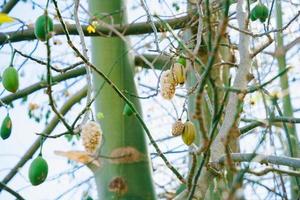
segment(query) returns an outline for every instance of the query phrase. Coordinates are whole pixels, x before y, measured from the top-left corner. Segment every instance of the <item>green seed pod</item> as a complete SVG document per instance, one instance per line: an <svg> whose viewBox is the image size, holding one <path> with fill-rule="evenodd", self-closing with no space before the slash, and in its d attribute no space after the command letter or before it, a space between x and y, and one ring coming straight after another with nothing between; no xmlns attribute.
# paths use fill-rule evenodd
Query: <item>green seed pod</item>
<svg viewBox="0 0 300 200"><path fill-rule="evenodd" d="M268 17L269 11L267 7L263 4L260 3L258 4L252 9L251 14L252 16L252 13L254 18L255 16L255 18L260 20L261 22L265 22L265 21Z"/></svg>
<svg viewBox="0 0 300 200"><path fill-rule="evenodd" d="M36 38L42 41L44 41L47 39L47 35L50 39L51 35L48 33L53 31L53 22L51 18L47 15L44 14L37 18L36 23L35 21L35 26L34 31ZM47 27L46 25L47 22Z"/></svg>
<svg viewBox="0 0 300 200"><path fill-rule="evenodd" d="M84 199L87 200L92 200L94 199L90 196L88 196Z"/></svg>
<svg viewBox="0 0 300 200"><path fill-rule="evenodd" d="M11 92L14 93L18 90L19 86L19 78L18 71L13 67L9 67L5 69L2 75L2 83L4 87L6 90Z"/></svg>
<svg viewBox="0 0 300 200"><path fill-rule="evenodd" d="M11 136L12 126L12 122L10 117L8 113L7 115L4 119L1 126L1 138L4 140L8 138L9 138L10 134Z"/></svg>
<svg viewBox="0 0 300 200"><path fill-rule="evenodd" d="M191 121L186 121L184 124L184 130L182 134L182 139L185 144L189 146L194 142L196 135L196 129L194 125Z"/></svg>
<svg viewBox="0 0 300 200"><path fill-rule="evenodd" d="M266 22L264 21L268 18L269 12L268 7L266 7L266 6L262 4L262 8L260 9L262 9L262 13L260 19L261 22Z"/></svg>
<svg viewBox="0 0 300 200"><path fill-rule="evenodd" d="M43 159L42 156L38 156L38 157L34 159L30 166L29 171L29 179L31 183L31 184L35 186L40 184L44 182L47 177L48 173L48 165L46 161L46 160Z"/></svg>
<svg viewBox="0 0 300 200"><path fill-rule="evenodd" d="M250 16L251 21L256 21L257 19L254 14L255 13L251 11Z"/></svg>
<svg viewBox="0 0 300 200"><path fill-rule="evenodd" d="M131 116L133 113L133 111L127 103L126 103L123 110L123 115Z"/></svg>

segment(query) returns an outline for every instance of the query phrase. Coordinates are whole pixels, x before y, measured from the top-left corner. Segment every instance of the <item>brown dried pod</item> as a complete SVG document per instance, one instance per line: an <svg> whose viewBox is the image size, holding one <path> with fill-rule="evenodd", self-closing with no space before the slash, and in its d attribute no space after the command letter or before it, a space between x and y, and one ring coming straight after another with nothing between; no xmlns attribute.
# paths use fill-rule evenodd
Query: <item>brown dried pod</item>
<svg viewBox="0 0 300 200"><path fill-rule="evenodd" d="M182 134L184 130L184 125L181 120L182 119L178 119L172 126L172 135L174 136L178 136Z"/></svg>
<svg viewBox="0 0 300 200"><path fill-rule="evenodd" d="M167 70L163 72L160 79L161 91L161 93L162 97L168 100L172 99L175 94L176 81L174 79L171 71L169 70Z"/></svg>
<svg viewBox="0 0 300 200"><path fill-rule="evenodd" d="M99 147L101 143L102 132L100 126L97 122L91 121L89 122L88 122L84 125L83 126L81 132L82 142L84 147L87 152L92 154L96 153L96 152Z"/></svg>

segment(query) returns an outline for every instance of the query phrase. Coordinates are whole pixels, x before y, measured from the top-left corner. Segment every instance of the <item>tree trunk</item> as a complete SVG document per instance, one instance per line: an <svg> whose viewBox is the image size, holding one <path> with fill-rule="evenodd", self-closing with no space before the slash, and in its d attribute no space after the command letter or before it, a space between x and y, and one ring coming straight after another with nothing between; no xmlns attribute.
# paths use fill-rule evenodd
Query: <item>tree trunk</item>
<svg viewBox="0 0 300 200"><path fill-rule="evenodd" d="M141 126L134 116L124 116L122 113L125 103L112 89L109 85L105 84L97 97L95 102L96 108L96 112L102 112L105 116L100 122L103 132L104 137L102 146L100 151L100 155L113 157L109 159L101 158L101 167L95 172L95 176L98 193L98 199L123 199L134 200L132 199L151 200L156 199L154 189L149 158L148 159L147 145L144 132ZM136 94L133 69L133 61L128 54L128 49L124 41L119 38L112 38L99 37L91 39L92 43L92 62L109 76L112 81L122 90L126 90L133 94ZM89 8L92 15L110 24L122 24L126 23L126 7L124 1L120 0L89 0ZM94 74L93 86L95 94L99 89L103 82L102 78ZM140 113L141 111L139 101L135 98L129 98Z"/></svg>
<svg viewBox="0 0 300 200"><path fill-rule="evenodd" d="M280 77L280 85L284 95L282 99L283 101L283 115L287 117L293 117L293 108L289 92L289 88L288 75L289 74L285 73ZM286 53L284 49L284 46L283 33L278 31L276 41L277 42L276 47L277 50L276 55L276 59L277 57L279 71L286 69ZM291 144L290 151L289 153L291 157L299 157L300 153L299 145L299 141L295 126L296 125L292 124L287 126L288 133L290 136ZM281 1L277 0L276 1L276 16L277 28L280 29L283 27L282 16L283 15L282 10ZM299 197L299 191L296 180L297 178L299 183L299 178L298 178L291 177L291 195L292 199L298 199Z"/></svg>

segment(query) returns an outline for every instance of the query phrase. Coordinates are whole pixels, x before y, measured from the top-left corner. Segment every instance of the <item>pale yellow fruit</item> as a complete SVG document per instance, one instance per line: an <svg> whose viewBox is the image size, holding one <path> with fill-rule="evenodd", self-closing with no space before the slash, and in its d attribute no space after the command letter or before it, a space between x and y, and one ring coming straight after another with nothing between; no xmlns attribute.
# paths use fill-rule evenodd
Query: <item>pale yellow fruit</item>
<svg viewBox="0 0 300 200"><path fill-rule="evenodd" d="M184 124L184 130L182 135L182 139L185 144L189 146L190 145L194 142L196 135L196 129L194 123L190 121L186 121Z"/></svg>
<svg viewBox="0 0 300 200"><path fill-rule="evenodd" d="M174 79L176 82L176 83L180 84L184 84L184 83L186 79L186 71L184 65L183 65L180 63L174 63L171 69L172 70L172 74Z"/></svg>

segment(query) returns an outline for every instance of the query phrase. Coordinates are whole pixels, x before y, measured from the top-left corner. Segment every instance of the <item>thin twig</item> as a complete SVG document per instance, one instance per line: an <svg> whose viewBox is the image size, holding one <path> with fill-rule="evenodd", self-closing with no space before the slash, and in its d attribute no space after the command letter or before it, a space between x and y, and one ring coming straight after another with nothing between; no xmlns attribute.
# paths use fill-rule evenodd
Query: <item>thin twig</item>
<svg viewBox="0 0 300 200"><path fill-rule="evenodd" d="M89 56L88 58L87 51L88 51L86 46L84 37L84 33L82 29L78 15L79 10L80 0L75 0L74 5L74 11L75 23L77 30L79 34L80 41L82 50L82 54L89 62ZM85 64L86 74L86 79L88 91L87 92L86 106L88 106L90 104L91 98L91 93L93 89L92 85L91 74L91 70L89 66ZM82 126L88 121L89 117L89 113L87 110L84 115L80 126Z"/></svg>

